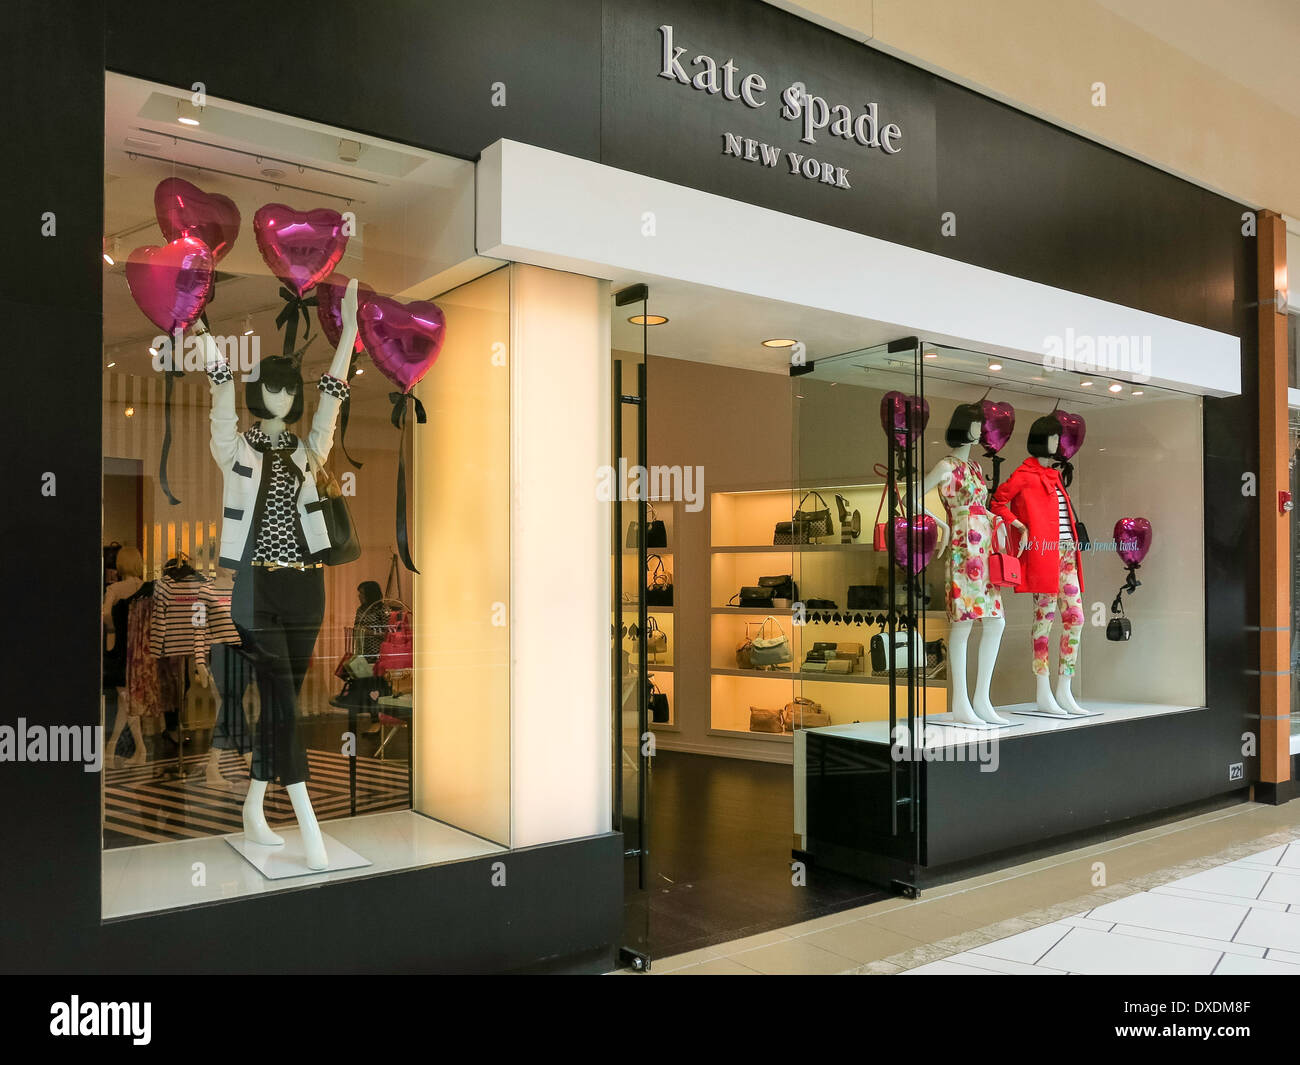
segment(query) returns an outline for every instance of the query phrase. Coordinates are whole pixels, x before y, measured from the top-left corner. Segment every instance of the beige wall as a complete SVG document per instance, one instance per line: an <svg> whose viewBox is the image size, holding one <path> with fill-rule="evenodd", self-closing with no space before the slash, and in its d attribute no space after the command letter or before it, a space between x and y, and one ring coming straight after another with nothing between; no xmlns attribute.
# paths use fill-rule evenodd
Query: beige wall
<svg viewBox="0 0 1300 1065"><path fill-rule="evenodd" d="M1268 0L1074 0L1070 3L1023 0L771 0L777 5L831 28L1246 203L1300 216L1300 91L1296 90L1295 56L1300 49L1300 7ZM1092 84L1105 82L1107 106L1092 106Z"/></svg>

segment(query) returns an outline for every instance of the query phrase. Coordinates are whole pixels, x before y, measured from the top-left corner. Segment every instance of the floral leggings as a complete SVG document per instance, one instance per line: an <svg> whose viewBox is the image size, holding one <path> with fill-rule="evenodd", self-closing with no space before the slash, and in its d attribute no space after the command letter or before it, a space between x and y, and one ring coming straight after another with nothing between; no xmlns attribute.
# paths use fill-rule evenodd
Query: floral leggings
<svg viewBox="0 0 1300 1065"><path fill-rule="evenodd" d="M1058 594L1034 594L1035 615L1032 629L1033 641L1033 672L1037 675L1047 675L1049 671L1050 634L1056 615L1058 599L1063 630L1059 646L1059 674L1065 676L1073 676L1076 669L1081 631L1084 619L1075 548L1072 543L1062 543L1060 554Z"/></svg>

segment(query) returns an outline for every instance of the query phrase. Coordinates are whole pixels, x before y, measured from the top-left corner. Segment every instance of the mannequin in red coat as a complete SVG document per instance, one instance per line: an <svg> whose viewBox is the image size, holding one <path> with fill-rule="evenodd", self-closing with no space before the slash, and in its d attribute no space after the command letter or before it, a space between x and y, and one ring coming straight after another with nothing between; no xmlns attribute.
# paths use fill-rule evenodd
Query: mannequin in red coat
<svg viewBox="0 0 1300 1065"><path fill-rule="evenodd" d="M1074 509L1057 470L1051 467L1059 446L1059 425L1050 414L1031 425L1028 447L1030 454L993 495L990 510L1013 527L1020 536L1022 578L1015 591L1034 595L1033 656L1037 708L1044 713L1066 716L1087 714L1072 695L1071 684L1077 665L1079 643L1084 619L1082 603L1083 582ZM1062 624L1057 685L1053 694L1049 678L1050 635L1059 609Z"/></svg>

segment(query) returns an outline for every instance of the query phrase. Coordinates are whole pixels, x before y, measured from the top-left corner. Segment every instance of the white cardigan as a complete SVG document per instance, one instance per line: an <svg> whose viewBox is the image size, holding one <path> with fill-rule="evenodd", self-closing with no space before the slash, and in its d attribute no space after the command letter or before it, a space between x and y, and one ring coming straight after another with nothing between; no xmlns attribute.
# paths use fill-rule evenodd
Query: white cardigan
<svg viewBox="0 0 1300 1065"><path fill-rule="evenodd" d="M254 511L262 478L263 454L253 447L238 430L233 373L224 365L210 372L212 397L211 422L211 451L223 473L223 513L219 565L229 568L243 567L254 526ZM321 464L329 454L342 399L330 394L322 377L320 398L306 442L300 439L290 458L302 475L296 506L300 526L309 552L314 554L330 546L314 473L308 460L308 447ZM342 390L346 392L346 383L339 381Z"/></svg>

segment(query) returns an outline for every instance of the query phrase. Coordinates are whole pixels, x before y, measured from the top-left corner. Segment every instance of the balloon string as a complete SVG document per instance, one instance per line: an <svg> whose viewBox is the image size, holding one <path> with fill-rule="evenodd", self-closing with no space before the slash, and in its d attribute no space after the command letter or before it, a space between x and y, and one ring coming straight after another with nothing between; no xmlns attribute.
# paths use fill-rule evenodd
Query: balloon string
<svg viewBox="0 0 1300 1065"><path fill-rule="evenodd" d="M340 446L349 463L356 469L361 469L363 464L352 457L347 447L346 437L349 422L350 408L350 394L343 400L340 411Z"/></svg>
<svg viewBox="0 0 1300 1065"><path fill-rule="evenodd" d="M173 495L170 489L167 471L168 461L172 438L172 405L174 377L179 376L177 372L169 370L164 372L165 386L164 434L161 448L159 470L160 485L166 497L171 505L179 505L181 501Z"/></svg>
<svg viewBox="0 0 1300 1065"><path fill-rule="evenodd" d="M388 395L393 404L392 421L401 434L399 441L399 460L397 482L395 523L398 552L402 562L409 571L418 575L420 571L416 567L411 556L409 545L407 506L407 481L405 456L409 425L406 415L408 401L415 406L415 421L423 425L426 421L426 412L419 399L408 393L395 392Z"/></svg>

